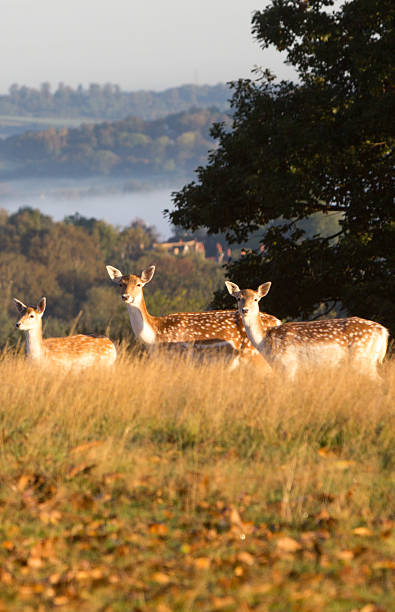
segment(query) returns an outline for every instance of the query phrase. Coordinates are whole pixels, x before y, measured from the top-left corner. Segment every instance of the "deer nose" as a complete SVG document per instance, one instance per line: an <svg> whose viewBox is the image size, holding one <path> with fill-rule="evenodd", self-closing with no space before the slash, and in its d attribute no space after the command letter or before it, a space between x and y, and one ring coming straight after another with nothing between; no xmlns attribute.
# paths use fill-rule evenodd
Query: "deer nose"
<svg viewBox="0 0 395 612"><path fill-rule="evenodd" d="M124 293L123 295L122 293L122 299L123 301L127 301L129 297L129 294L128 293Z"/></svg>
<svg viewBox="0 0 395 612"><path fill-rule="evenodd" d="M248 308L244 307L242 309L242 313L245 314L247 314L249 310Z"/></svg>
<svg viewBox="0 0 395 612"><path fill-rule="evenodd" d="M19 328L20 326L20 322L17 322L15 325L16 328Z"/></svg>

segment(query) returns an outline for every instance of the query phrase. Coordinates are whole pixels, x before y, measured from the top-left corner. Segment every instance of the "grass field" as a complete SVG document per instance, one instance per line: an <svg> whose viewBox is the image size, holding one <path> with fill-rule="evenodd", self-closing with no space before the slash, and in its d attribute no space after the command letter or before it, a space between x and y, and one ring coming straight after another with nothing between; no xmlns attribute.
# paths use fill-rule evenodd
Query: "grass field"
<svg viewBox="0 0 395 612"><path fill-rule="evenodd" d="M112 370L93 370L80 374L38 370L29 366L23 358L4 353L0 361L0 453L1 494L0 499L0 610L158 611L334 611L390 612L395 606L391 580L394 563L393 483L395 363L388 360L382 370L384 381L381 386L340 371L303 376L290 385L278 374L265 379L247 367L230 373L223 362L197 363L166 356L149 359L124 355Z"/></svg>

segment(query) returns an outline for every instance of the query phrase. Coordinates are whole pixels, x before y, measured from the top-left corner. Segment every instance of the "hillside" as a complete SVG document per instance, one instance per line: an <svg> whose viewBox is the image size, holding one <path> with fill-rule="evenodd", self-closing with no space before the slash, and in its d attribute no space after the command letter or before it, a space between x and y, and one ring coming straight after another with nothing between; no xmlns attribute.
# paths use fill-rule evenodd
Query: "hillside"
<svg viewBox="0 0 395 612"><path fill-rule="evenodd" d="M0 177L47 176L71 176L112 175L123 176L155 174L180 175L191 172L196 166L206 161L208 150L214 148L214 143L210 136L210 129L213 122L225 122L229 120L225 113L212 108L210 109L196 109L149 121L140 118L130 117L120 121L86 124L78 128L48 129L40 131L29 131L19 135L10 136L0 142Z"/></svg>
<svg viewBox="0 0 395 612"><path fill-rule="evenodd" d="M193 107L206 108L213 106L221 110L227 110L229 106L228 99L230 95L229 87L221 83L213 86L203 85L185 85L160 91L123 91L118 85L110 84L101 85L92 83L88 88L78 87L74 89L62 83L52 92L49 84L43 83L39 89L13 84L6 95L0 95L0 134L7 135L21 131L27 124L29 128L39 129L42 124L49 128L55 120L67 126L70 121L78 122L87 121L119 120L131 115L147 120L156 119L172 113L186 111Z"/></svg>

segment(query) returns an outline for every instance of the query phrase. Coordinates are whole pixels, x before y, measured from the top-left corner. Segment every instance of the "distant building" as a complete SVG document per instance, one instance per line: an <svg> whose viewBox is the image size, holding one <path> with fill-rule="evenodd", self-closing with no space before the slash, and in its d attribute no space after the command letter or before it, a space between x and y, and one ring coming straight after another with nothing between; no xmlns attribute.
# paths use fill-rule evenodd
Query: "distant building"
<svg viewBox="0 0 395 612"><path fill-rule="evenodd" d="M170 242L154 243L154 248L162 249L163 250L174 255L184 255L191 254L195 253L204 258L205 256L205 248L203 243L199 241L195 240L191 240L187 241L180 240L176 242Z"/></svg>

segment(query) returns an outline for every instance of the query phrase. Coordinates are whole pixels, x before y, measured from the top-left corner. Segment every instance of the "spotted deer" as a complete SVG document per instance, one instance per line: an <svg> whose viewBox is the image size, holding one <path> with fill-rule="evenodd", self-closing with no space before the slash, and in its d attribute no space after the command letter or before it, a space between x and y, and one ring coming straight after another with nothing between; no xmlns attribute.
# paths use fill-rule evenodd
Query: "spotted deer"
<svg viewBox="0 0 395 612"><path fill-rule="evenodd" d="M202 349L230 346L233 350L232 368L237 366L240 358L244 361L256 360L264 365L263 360L247 338L239 313L235 310L176 313L163 316L153 316L148 313L143 294L143 287L152 280L155 270L155 266L151 266L144 270L140 276L132 274L124 275L118 269L108 265L106 269L112 281L120 286L122 300L126 303L133 332L138 339L150 347L161 345L176 345L192 346ZM280 325L280 320L268 314L261 313L260 317L262 326L265 330L270 327Z"/></svg>
<svg viewBox="0 0 395 612"><path fill-rule="evenodd" d="M388 332L383 326L375 322L356 317L305 322L292 322L268 329L262 326L259 314L259 302L269 291L272 283L268 282L260 285L256 291L250 289L242 290L235 283L225 281L229 293L237 300L239 310L248 338L270 366L279 365L292 379L300 366L330 365L334 366L346 361L372 378L377 378L377 364L383 361L387 348Z"/></svg>
<svg viewBox="0 0 395 612"><path fill-rule="evenodd" d="M34 362L40 363L44 362L69 367L85 367L95 364L112 365L116 358L116 349L111 340L105 337L97 337L79 334L73 336L42 339L42 319L46 306L46 298L42 297L36 306L27 306L16 298L13 299L20 316L16 324L16 328L26 332L26 348L27 356Z"/></svg>

